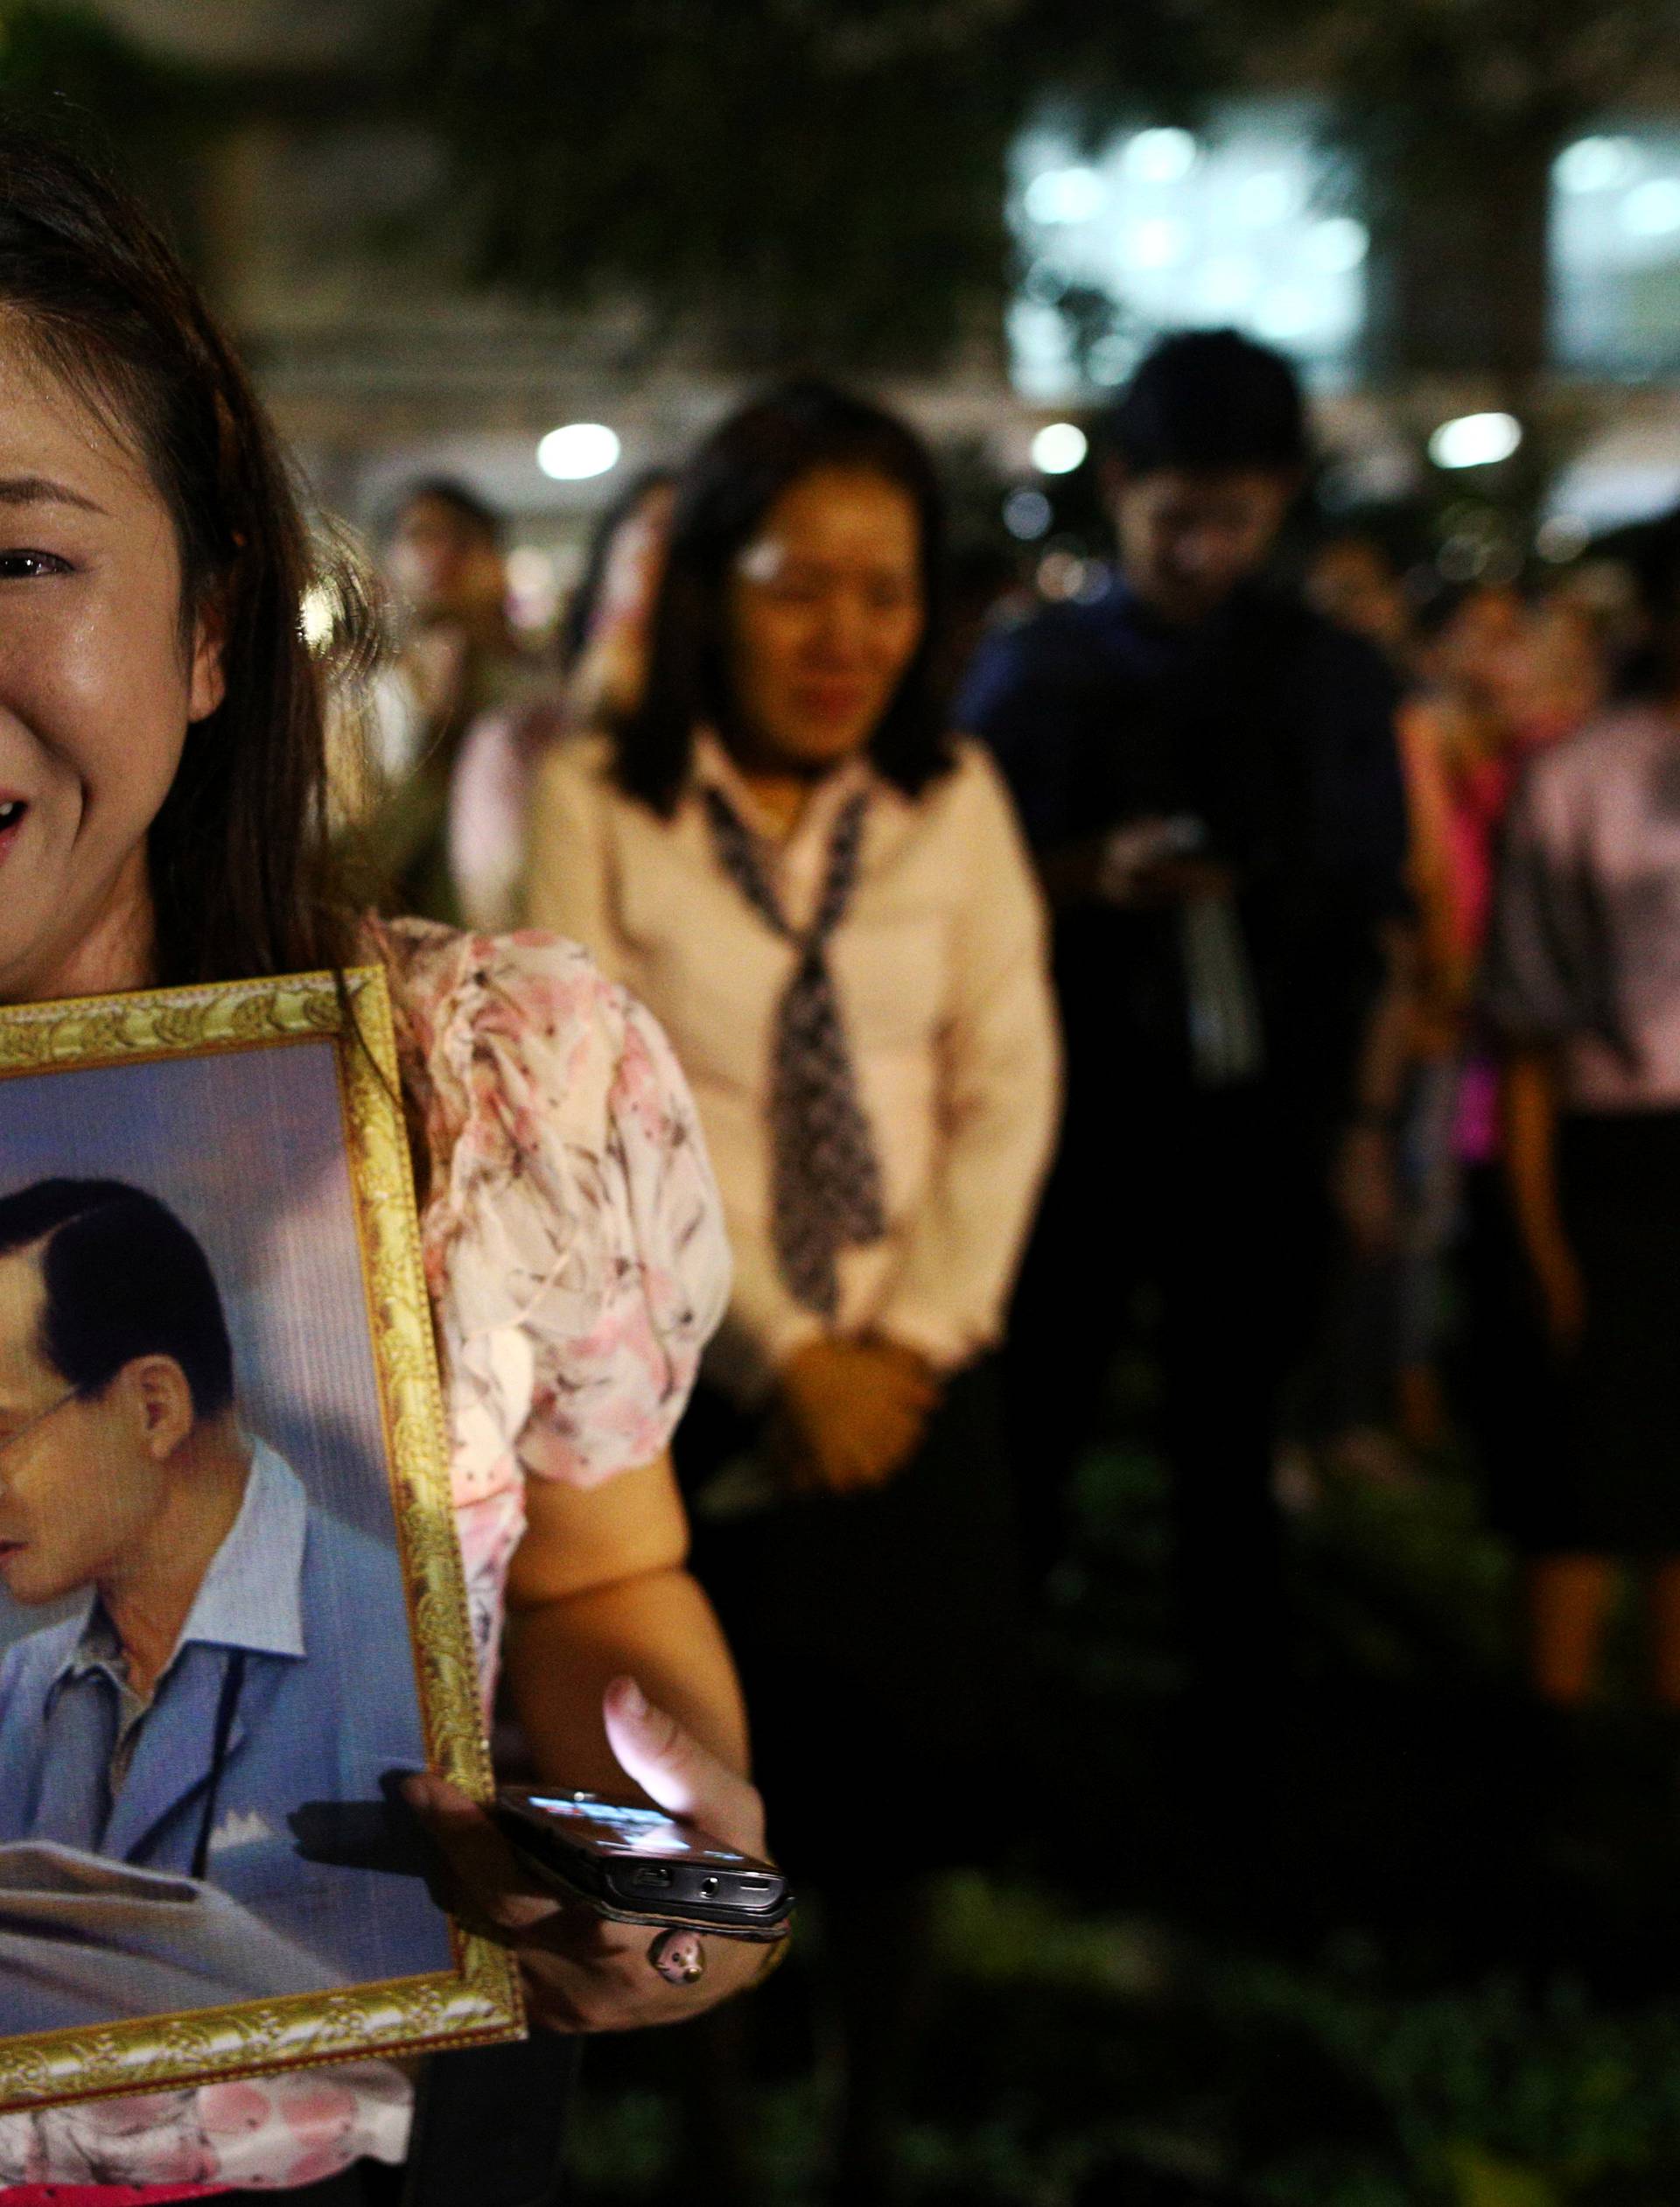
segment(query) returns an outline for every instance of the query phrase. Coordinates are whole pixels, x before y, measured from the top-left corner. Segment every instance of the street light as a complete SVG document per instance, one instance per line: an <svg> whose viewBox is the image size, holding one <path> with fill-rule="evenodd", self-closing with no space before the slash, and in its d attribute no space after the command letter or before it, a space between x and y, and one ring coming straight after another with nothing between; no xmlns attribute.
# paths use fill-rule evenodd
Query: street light
<svg viewBox="0 0 1680 2207"><path fill-rule="evenodd" d="M576 422L553 429L541 439L536 452L537 466L552 480L565 481L585 480L608 473L618 464L622 448L620 438L609 426L597 423Z"/></svg>
<svg viewBox="0 0 1680 2207"><path fill-rule="evenodd" d="M1628 182L1638 168L1638 151L1634 142L1624 137L1592 136L1575 141L1559 154L1553 167L1557 181L1563 190L1572 194L1586 195L1618 188Z"/></svg>
<svg viewBox="0 0 1680 2207"><path fill-rule="evenodd" d="M1432 434L1428 447L1431 459L1443 469L1457 469L1496 464L1512 456L1521 443L1523 432L1516 417L1506 412L1488 411L1457 417L1443 424Z"/></svg>
<svg viewBox="0 0 1680 2207"><path fill-rule="evenodd" d="M1040 473L1055 475L1071 473L1085 459L1088 447L1085 433L1072 422L1055 422L1042 427L1033 438L1031 448L1032 463Z"/></svg>
<svg viewBox="0 0 1680 2207"><path fill-rule="evenodd" d="M1145 130L1130 138L1122 157L1126 172L1140 182L1159 185L1176 183L1186 177L1196 164L1199 150L1196 139L1190 132L1179 128L1167 127Z"/></svg>
<svg viewBox="0 0 1680 2207"><path fill-rule="evenodd" d="M1025 194L1025 210L1030 221L1047 226L1083 223L1100 213L1107 193L1102 175L1090 166L1079 165L1046 171L1032 179Z"/></svg>
<svg viewBox="0 0 1680 2207"><path fill-rule="evenodd" d="M1680 229L1680 180L1666 177L1651 179L1632 189L1621 203L1620 213L1623 230L1639 238L1667 236Z"/></svg>

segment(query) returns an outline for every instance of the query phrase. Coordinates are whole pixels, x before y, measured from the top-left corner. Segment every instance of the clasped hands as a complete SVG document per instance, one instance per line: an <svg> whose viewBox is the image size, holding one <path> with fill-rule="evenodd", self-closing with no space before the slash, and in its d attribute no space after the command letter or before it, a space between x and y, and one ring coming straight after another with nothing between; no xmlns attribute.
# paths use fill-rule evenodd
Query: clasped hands
<svg viewBox="0 0 1680 2207"><path fill-rule="evenodd" d="M825 1338L803 1344L782 1365L765 1440L770 1463L782 1484L794 1492L844 1495L882 1486L900 1471L919 1446L942 1393L941 1381L925 1358L909 1347L880 1335L850 1340Z"/></svg>

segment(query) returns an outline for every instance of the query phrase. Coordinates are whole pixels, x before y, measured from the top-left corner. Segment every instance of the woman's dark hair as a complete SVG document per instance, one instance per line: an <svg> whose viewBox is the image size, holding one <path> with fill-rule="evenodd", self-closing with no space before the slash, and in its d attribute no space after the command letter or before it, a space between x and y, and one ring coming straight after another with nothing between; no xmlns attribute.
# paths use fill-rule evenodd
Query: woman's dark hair
<svg viewBox="0 0 1680 2207"><path fill-rule="evenodd" d="M905 491L916 510L926 620L918 648L871 742L877 769L909 795L918 795L951 761L948 723L937 676L944 593L943 505L932 461L917 436L890 413L816 380L800 380L774 389L732 416L705 440L678 479L667 563L652 621L648 683L640 706L614 732L617 776L624 789L663 815L671 812L688 778L696 727L710 724L727 738L740 724L728 662L724 602L731 570L783 494L815 471L831 468L874 473Z"/></svg>
<svg viewBox="0 0 1680 2207"><path fill-rule="evenodd" d="M1614 690L1619 700L1647 702L1671 697L1680 672L1680 508L1626 531L1611 547L1623 557L1632 583L1639 617L1637 637L1620 656Z"/></svg>
<svg viewBox="0 0 1680 2207"><path fill-rule="evenodd" d="M1653 627L1672 627L1680 611L1680 508L1628 532L1626 556L1641 610Z"/></svg>
<svg viewBox="0 0 1680 2207"><path fill-rule="evenodd" d="M302 607L312 571L308 535L276 438L245 373L170 247L130 195L78 155L22 130L0 126L0 305L38 360L142 458L173 520L182 571L184 649L200 610L214 607L221 624L226 695L216 711L188 730L181 766L148 838L159 980L171 984L317 969L343 963L348 923L328 884L324 680L303 635Z"/></svg>
<svg viewBox="0 0 1680 2207"><path fill-rule="evenodd" d="M598 517L590 538L582 571L568 602L558 640L559 662L563 673L571 673L591 640L614 543L621 530L654 493L673 488L677 479L674 469L651 466L636 473L621 489Z"/></svg>
<svg viewBox="0 0 1680 2207"><path fill-rule="evenodd" d="M119 1181L55 1178L37 1182L0 1200L0 1257L43 1243L41 1263L46 1297L38 1348L44 1359L80 1397L97 1397L134 1359L149 1356L172 1357L186 1378L198 1419L216 1417L234 1400L233 1354L219 1291L204 1251L189 1230L158 1197Z"/></svg>

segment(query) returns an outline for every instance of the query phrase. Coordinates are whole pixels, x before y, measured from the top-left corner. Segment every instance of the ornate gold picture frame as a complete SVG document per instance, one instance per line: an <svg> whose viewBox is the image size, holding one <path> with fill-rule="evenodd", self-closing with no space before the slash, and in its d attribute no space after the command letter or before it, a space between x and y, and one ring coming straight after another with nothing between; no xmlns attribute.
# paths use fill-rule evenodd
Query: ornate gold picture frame
<svg viewBox="0 0 1680 2207"><path fill-rule="evenodd" d="M385 976L375 968L0 1010L0 2111L519 2035L517 1974L503 1950L452 1924L432 1903L392 1787L423 1762L483 1801L493 1792L450 1489L447 1440ZM127 1606L143 1572L178 1573L197 1538L209 1561L179 1594L187 1619L150 1675ZM214 1378L217 1313L233 1392Z"/></svg>

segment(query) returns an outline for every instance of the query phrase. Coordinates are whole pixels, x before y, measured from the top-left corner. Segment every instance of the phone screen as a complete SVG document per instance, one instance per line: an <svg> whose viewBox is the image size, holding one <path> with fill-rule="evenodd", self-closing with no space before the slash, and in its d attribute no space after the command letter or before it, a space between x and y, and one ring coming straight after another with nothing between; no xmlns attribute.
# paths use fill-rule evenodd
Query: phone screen
<svg viewBox="0 0 1680 2207"><path fill-rule="evenodd" d="M528 1808L555 1818L573 1842L605 1857L654 1856L724 1866L745 1865L750 1858L720 1846L698 1844L693 1834L657 1810L562 1795L528 1795Z"/></svg>

